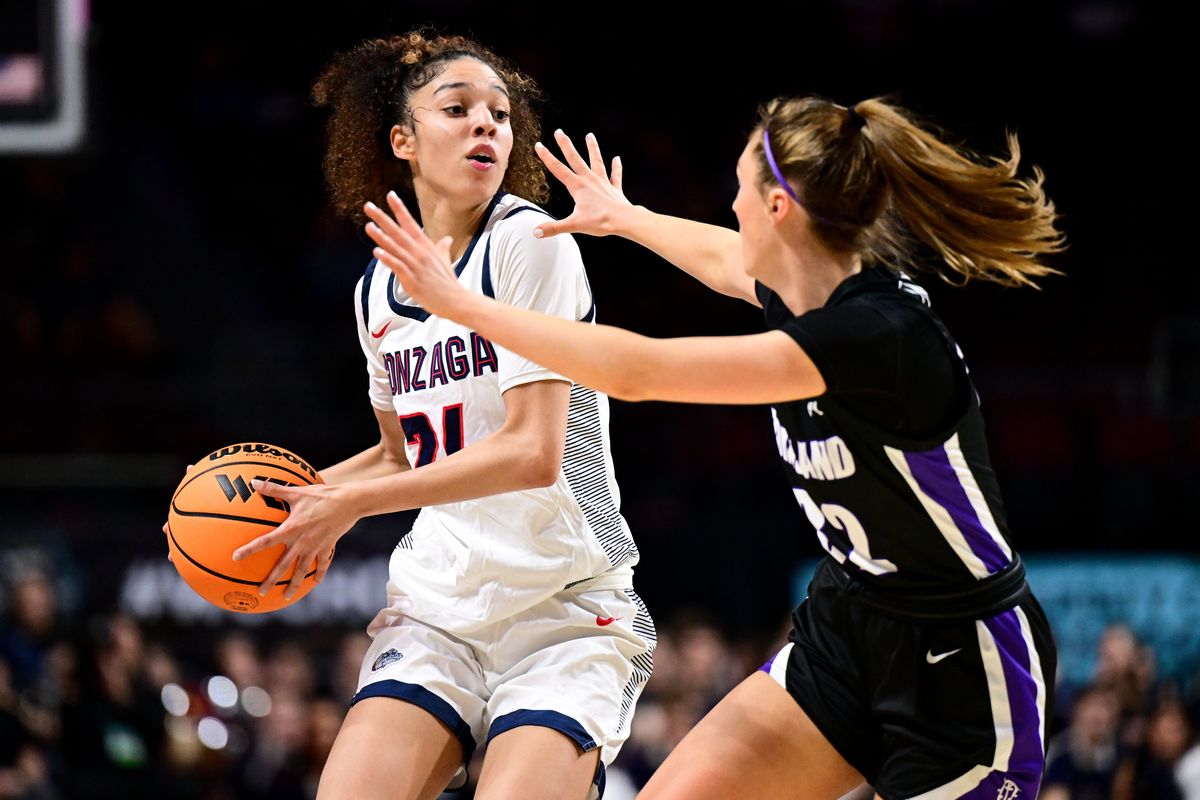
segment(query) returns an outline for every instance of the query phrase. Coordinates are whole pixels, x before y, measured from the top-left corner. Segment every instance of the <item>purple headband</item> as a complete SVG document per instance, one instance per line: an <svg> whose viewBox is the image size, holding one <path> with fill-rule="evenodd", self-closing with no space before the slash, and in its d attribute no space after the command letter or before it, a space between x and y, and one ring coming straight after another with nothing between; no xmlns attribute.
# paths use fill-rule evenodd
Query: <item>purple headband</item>
<svg viewBox="0 0 1200 800"><path fill-rule="evenodd" d="M806 211L809 216L824 224L843 229L853 229L860 226L839 222L816 214L800 200L788 181L784 177L774 157L769 139L769 132L766 122L763 126L763 141L766 158L771 169L778 182L792 199Z"/></svg>

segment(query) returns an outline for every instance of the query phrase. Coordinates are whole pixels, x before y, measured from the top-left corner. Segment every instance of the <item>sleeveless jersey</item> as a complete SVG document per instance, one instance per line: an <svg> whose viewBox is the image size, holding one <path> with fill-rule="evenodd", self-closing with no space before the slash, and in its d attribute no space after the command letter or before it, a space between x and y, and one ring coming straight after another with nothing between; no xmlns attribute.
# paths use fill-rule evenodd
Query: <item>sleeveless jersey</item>
<svg viewBox="0 0 1200 800"><path fill-rule="evenodd" d="M1014 559L999 490L990 464L978 400L960 350L930 306L927 293L901 273L876 266L843 280L823 307L796 317L771 290L759 283L756 290L769 326L790 334L817 365L827 385L826 393L816 398L776 404L771 408L776 444L796 497L823 548L846 572L873 590L908 594L968 592L973 584L1005 569ZM923 404L945 404L951 386L960 398L941 419L943 429L916 434L863 409L903 408L903 402L880 403L880 398L907 398L909 407L920 411ZM947 379L934 386L911 385L916 355L932 359ZM895 359L878 358L879 352L895 353Z"/></svg>
<svg viewBox="0 0 1200 800"><path fill-rule="evenodd" d="M566 439L560 474L553 485L424 508L391 557L387 614L405 614L451 632L467 632L521 612L572 584L607 574L619 584L628 585L639 554L623 515L609 448L607 396L580 385L571 386ZM567 379L494 344L466 326L429 314L413 303L391 271L372 260L356 289L357 326L369 376L369 395L374 408L395 412L406 435L408 461L415 470L467 447L500 429L505 419L504 391L529 382ZM461 283L498 301L568 319L592 321L595 308L577 244L568 234L537 240L531 230L545 219L545 211L516 196L500 193L493 199L455 270Z"/></svg>

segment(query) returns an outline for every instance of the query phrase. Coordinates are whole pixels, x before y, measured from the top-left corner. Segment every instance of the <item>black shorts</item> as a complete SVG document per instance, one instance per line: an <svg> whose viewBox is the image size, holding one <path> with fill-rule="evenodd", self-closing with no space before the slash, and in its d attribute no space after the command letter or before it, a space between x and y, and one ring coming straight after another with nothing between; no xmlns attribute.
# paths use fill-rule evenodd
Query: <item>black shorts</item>
<svg viewBox="0 0 1200 800"><path fill-rule="evenodd" d="M794 611L790 644L762 668L782 684L832 745L886 800L972 798L991 800L1036 800L1042 775L1048 722L1051 717L1056 654L1048 623L1036 599L1028 593L1011 609L980 619L916 622L880 612L857 597L843 571L827 559L816 571L806 600Z"/></svg>

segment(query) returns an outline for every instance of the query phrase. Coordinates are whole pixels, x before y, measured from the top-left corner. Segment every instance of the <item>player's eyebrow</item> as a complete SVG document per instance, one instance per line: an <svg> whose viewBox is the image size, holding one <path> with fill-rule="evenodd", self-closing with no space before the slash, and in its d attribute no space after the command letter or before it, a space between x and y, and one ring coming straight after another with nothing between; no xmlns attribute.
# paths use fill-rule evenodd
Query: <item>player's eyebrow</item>
<svg viewBox="0 0 1200 800"><path fill-rule="evenodd" d="M454 89L469 88L472 84L461 82L450 82L440 85L434 92L435 95L445 90ZM503 85L497 84L492 84L491 88L503 94L508 98L508 91Z"/></svg>

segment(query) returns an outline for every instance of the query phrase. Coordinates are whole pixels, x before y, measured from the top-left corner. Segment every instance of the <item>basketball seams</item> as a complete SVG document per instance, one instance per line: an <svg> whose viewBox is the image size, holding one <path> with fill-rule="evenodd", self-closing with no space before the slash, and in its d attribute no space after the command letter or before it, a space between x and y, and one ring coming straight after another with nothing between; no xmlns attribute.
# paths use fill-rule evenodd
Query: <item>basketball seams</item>
<svg viewBox="0 0 1200 800"><path fill-rule="evenodd" d="M216 571L200 563L191 557L176 540L168 522L167 530L175 549L186 558L189 563L201 570L213 576L233 583L251 586L260 586L262 581L251 581L232 577ZM284 579L276 582L275 587L289 584L291 579ZM306 580L316 574L315 569L303 576Z"/></svg>

